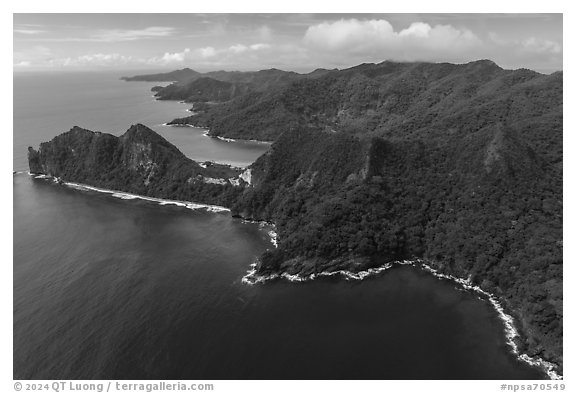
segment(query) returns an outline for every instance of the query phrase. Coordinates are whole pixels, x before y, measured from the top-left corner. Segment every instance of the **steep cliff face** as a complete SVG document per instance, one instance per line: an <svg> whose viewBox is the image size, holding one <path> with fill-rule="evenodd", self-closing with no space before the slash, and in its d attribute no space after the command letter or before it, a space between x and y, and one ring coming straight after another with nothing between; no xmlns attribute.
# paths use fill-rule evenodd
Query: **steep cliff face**
<svg viewBox="0 0 576 393"><path fill-rule="evenodd" d="M242 171L227 166L214 164L202 166L184 156L178 149L156 133L145 126L138 124L133 126L121 137L91 131L76 127L46 143L42 143L38 151L29 147L29 164L31 173L52 175L66 181L83 183L104 188L129 192L141 195L230 206L241 192L245 183L239 177Z"/></svg>

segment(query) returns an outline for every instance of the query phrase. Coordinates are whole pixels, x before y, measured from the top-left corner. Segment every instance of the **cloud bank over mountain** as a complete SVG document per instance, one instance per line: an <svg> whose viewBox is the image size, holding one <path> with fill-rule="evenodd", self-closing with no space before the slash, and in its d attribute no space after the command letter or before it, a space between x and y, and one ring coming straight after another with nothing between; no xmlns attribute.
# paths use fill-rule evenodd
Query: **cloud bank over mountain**
<svg viewBox="0 0 576 393"><path fill-rule="evenodd" d="M70 26L49 24L51 16L43 15L46 23L16 23L20 19L30 18L16 14L14 29L14 70L35 69L163 68L183 66L205 70L216 69L258 69L270 67L299 70L309 70L318 67L344 67L363 62L396 61L465 62L488 58L507 68L529 68L549 71L562 69L562 15L533 15L533 20L526 24L527 16L478 15L477 20L457 15L441 19L419 15L404 15L403 20L395 20L391 14L367 18L362 15L325 15L326 19L279 14L264 16L252 15L253 23L249 24L250 16L227 16L224 21L214 16L209 16L192 25L162 23L148 26L131 26L130 13L125 16L124 26ZM516 28L510 29L511 22L518 24Z"/></svg>

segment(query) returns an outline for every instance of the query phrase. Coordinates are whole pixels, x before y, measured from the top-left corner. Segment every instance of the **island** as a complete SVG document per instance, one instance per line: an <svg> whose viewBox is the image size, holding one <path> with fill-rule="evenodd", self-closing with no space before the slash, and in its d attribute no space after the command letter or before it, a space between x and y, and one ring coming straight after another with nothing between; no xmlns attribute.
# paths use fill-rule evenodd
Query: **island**
<svg viewBox="0 0 576 393"><path fill-rule="evenodd" d="M176 84L187 95L186 84L205 83L202 97L217 101L196 106L197 93L191 92L195 115L171 123L209 126L211 136L272 141L271 149L244 170L215 164L209 167L186 158L178 149L144 125L133 125L121 138L76 127L29 152L30 173L153 197L216 204L230 208L234 217L275 223L279 245L261 255L253 273L264 278L284 273L302 278L335 271L361 272L398 260L421 259L438 272L465 280L498 298L508 314L512 315L521 335L515 340L521 353L554 363L561 374L563 361L562 254L562 110L563 72L546 75L528 70L504 70L488 59L466 64L394 63L364 64L344 70L322 70L311 75L272 70L243 74L219 72L207 77L226 84L203 80L206 74ZM263 85L254 86L255 73L260 75Z"/></svg>

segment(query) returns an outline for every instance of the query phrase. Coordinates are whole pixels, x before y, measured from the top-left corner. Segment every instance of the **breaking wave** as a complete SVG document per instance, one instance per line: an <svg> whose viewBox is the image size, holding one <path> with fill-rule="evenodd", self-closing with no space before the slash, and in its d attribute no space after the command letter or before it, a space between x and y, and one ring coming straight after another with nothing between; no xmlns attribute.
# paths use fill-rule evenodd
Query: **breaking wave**
<svg viewBox="0 0 576 393"><path fill-rule="evenodd" d="M184 201L164 199L139 195L115 190L111 190L87 185L79 183L61 181L59 178L46 175L31 175L37 179L41 179L52 180L68 187L82 191L90 191L104 193L116 198L127 200L132 200L137 199L156 203L162 206L173 205L182 207L193 210L203 210L216 213L230 212L230 209L220 206Z"/></svg>
<svg viewBox="0 0 576 393"><path fill-rule="evenodd" d="M520 335L514 323L514 318L510 315L506 313L499 299L494 295L473 284L470 279L464 279L441 273L420 259L389 262L377 268L371 268L357 272L353 272L345 270L341 270L330 272L324 272L308 275L303 275L283 273L275 273L264 275L258 274L256 270L257 262L251 264L247 274L241 279L242 283L252 285L278 279L284 279L294 282L302 282L311 281L319 277L336 276L338 275L347 280L362 280L369 277L377 275L397 265L408 265L418 267L427 272L442 280L448 280L458 284L460 288L479 294L479 298L488 301L496 312L504 325L506 342L517 359L532 366L537 367L544 371L551 380L560 380L564 378L557 371L557 365L537 357L531 357L524 353L520 353L517 342L520 337Z"/></svg>

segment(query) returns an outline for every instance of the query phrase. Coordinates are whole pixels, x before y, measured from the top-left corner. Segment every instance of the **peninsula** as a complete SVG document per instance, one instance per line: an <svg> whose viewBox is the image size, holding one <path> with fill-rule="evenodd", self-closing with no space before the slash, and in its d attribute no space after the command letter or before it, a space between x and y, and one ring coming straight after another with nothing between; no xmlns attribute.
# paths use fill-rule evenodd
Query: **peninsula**
<svg viewBox="0 0 576 393"><path fill-rule="evenodd" d="M125 80L168 81L183 73L183 79L156 91L157 98L183 100L194 104L194 115L170 123L208 127L212 136L273 141L271 149L244 171L220 165L205 166L188 159L175 147L143 125L134 125L121 138L75 128L29 151L30 171L71 181L161 198L216 204L231 208L234 217L275 222L279 238L278 247L261 255L255 273L263 276L283 272L303 276L339 270L358 272L398 259L422 258L439 272L466 279L502 300L521 332L519 347L522 352L557 364L562 373L562 112L563 72L546 75L524 69L506 71L487 59L466 64L394 63L364 64L344 70L318 70L306 75L276 70L245 73L233 72L196 73L191 70L165 75L139 76Z"/></svg>

